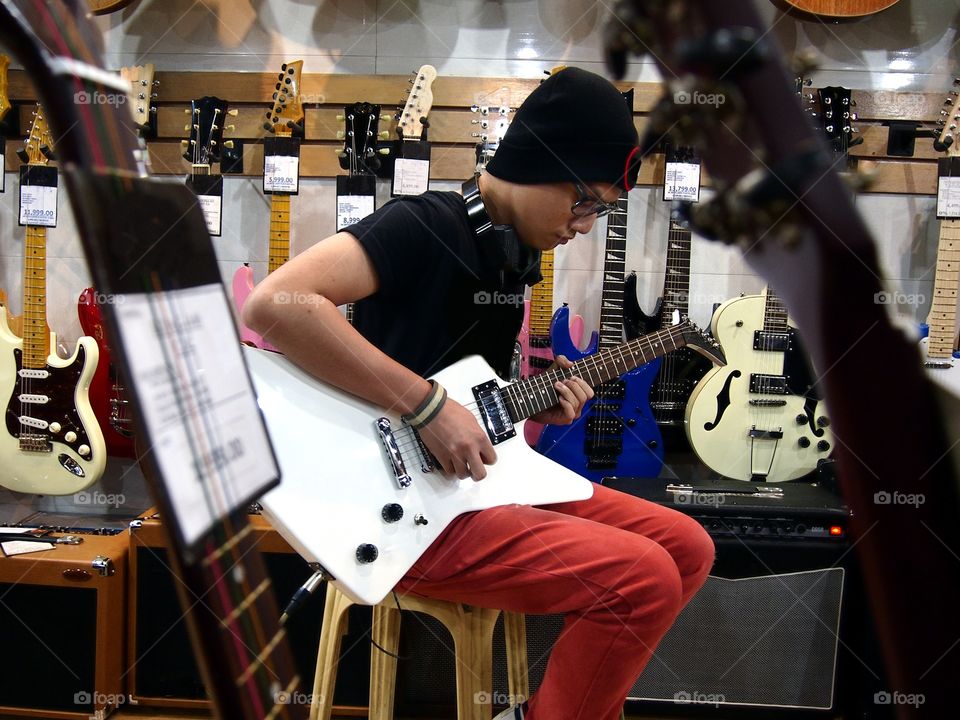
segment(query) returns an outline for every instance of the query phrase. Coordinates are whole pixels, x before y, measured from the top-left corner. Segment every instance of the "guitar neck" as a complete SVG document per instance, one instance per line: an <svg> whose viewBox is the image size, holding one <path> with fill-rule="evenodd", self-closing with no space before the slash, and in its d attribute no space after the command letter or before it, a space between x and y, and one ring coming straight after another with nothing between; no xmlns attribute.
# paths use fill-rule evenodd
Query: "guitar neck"
<svg viewBox="0 0 960 720"><path fill-rule="evenodd" d="M26 232L24 254L23 285L24 310L23 317L23 365L27 368L42 368L46 366L49 349L49 341L46 316L46 227L27 225Z"/></svg>
<svg viewBox="0 0 960 720"><path fill-rule="evenodd" d="M203 668L213 696L218 699L219 717L243 720L263 720L267 718L298 720L307 717L309 704L290 700L301 687L301 678L297 675L287 643L285 632L279 625L274 593L260 554L256 549L256 538L245 514L237 512L212 529L201 543L202 552L198 559L191 561L178 553L172 556L182 582L176 584L184 606L194 608L186 615L191 634L219 660Z"/></svg>
<svg viewBox="0 0 960 720"><path fill-rule="evenodd" d="M623 313L628 201L627 195L623 192L617 200L617 209L607 216L607 232L604 259L604 269L602 293L599 338L599 348L604 349L620 346L623 341Z"/></svg>
<svg viewBox="0 0 960 720"><path fill-rule="evenodd" d="M271 208L269 254L268 272L273 272L289 260L290 256L290 198L289 194L273 193L271 197Z"/></svg>
<svg viewBox="0 0 960 720"><path fill-rule="evenodd" d="M672 214L669 224L667 253L664 286L662 294L661 317L661 328L671 324L675 311L682 317L689 314L690 261L691 249L691 231L683 225Z"/></svg>
<svg viewBox="0 0 960 720"><path fill-rule="evenodd" d="M555 254L553 250L542 251L540 266L542 280L531 288L531 295L528 331L531 336L549 337L550 331L550 326L553 310L555 259Z"/></svg>
<svg viewBox="0 0 960 720"><path fill-rule="evenodd" d="M929 335L927 354L930 359L950 359L955 348L956 309L958 282L958 270L960 270L960 220L941 220L932 306L928 317Z"/></svg>
<svg viewBox="0 0 960 720"><path fill-rule="evenodd" d="M788 327L787 319L788 315L786 308L783 302L769 286L766 289L766 295L764 315L763 331L773 333L782 333L787 331Z"/></svg>
<svg viewBox="0 0 960 720"><path fill-rule="evenodd" d="M602 350L575 363L568 369L557 368L501 388L501 395L513 421L518 422L559 402L554 385L558 380L580 377L593 387L620 376L633 369L687 345L684 333L688 326L686 322L635 339L612 348Z"/></svg>

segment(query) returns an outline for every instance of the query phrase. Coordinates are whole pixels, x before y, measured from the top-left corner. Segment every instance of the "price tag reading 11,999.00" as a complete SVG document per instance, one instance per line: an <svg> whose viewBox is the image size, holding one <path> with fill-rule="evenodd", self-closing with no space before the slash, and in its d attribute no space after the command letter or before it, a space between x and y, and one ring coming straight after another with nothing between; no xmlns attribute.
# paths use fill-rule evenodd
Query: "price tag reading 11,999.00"
<svg viewBox="0 0 960 720"><path fill-rule="evenodd" d="M673 162L666 162L663 200L669 200L699 202L700 182L700 162L689 163Z"/></svg>
<svg viewBox="0 0 960 720"><path fill-rule="evenodd" d="M24 226L30 226L57 227L57 186L58 182L57 169L52 167L35 165L35 166L26 165L21 167L20 197L19 210L19 225Z"/></svg>

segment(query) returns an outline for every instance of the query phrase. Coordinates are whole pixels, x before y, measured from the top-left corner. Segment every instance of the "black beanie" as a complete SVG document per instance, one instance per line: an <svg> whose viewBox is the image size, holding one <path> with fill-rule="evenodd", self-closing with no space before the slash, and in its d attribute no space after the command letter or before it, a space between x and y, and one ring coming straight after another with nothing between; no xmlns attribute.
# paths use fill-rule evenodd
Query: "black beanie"
<svg viewBox="0 0 960 720"><path fill-rule="evenodd" d="M576 181L584 183L611 183L628 190L635 184L640 164L637 133L633 122L632 109L628 107L621 92L611 83L599 75L577 68L569 67L551 76L539 85L520 106L486 169L490 174L507 181L523 184L531 184Z"/></svg>

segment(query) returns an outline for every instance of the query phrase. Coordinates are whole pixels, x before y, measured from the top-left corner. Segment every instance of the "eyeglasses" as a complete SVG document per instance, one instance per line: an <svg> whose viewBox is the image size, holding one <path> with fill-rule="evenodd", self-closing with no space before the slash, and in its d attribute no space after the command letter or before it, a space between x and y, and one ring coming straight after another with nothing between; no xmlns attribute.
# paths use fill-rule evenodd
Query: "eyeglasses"
<svg viewBox="0 0 960 720"><path fill-rule="evenodd" d="M610 203L603 201L588 191L584 185L578 182L573 182L579 196L578 200L571 206L571 213L577 217L586 217L594 214L598 217L603 217L617 210L618 207L616 202Z"/></svg>

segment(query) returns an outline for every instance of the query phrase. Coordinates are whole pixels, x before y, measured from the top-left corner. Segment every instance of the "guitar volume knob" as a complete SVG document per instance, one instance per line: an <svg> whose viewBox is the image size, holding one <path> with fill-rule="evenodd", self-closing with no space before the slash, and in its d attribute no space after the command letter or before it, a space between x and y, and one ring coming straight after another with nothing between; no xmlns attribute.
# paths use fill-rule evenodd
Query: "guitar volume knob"
<svg viewBox="0 0 960 720"><path fill-rule="evenodd" d="M821 416L817 418L816 422L819 427L826 427L830 425L830 421L828 417L824 416Z"/></svg>
<svg viewBox="0 0 960 720"><path fill-rule="evenodd" d="M89 457L91 450L89 446L85 444L81 444L77 450L78 454L84 457Z"/></svg>
<svg viewBox="0 0 960 720"><path fill-rule="evenodd" d="M391 523L397 522L403 517L404 513L403 507L397 503L389 503L384 505L381 511L381 515L384 521Z"/></svg>
<svg viewBox="0 0 960 720"><path fill-rule="evenodd" d="M50 431L55 434L60 432L62 428L61 424L57 422L52 422L49 426Z"/></svg>
<svg viewBox="0 0 960 720"><path fill-rule="evenodd" d="M796 421L798 425L803 425L807 423L807 419L806 415L802 414L798 414L796 417Z"/></svg>
<svg viewBox="0 0 960 720"><path fill-rule="evenodd" d="M378 557L379 553L378 549L375 545L368 543L363 543L357 547L356 554L357 561L363 564L368 564L374 562Z"/></svg>
<svg viewBox="0 0 960 720"><path fill-rule="evenodd" d="M825 440L820 440L817 445L817 449L822 452L824 452L830 449L830 443Z"/></svg>
<svg viewBox="0 0 960 720"><path fill-rule="evenodd" d="M810 439L802 435L798 440L798 444L800 448L805 448L809 447L811 443Z"/></svg>
<svg viewBox="0 0 960 720"><path fill-rule="evenodd" d="M64 441L68 443L74 443L77 439L77 434L73 431L68 431L64 436Z"/></svg>

